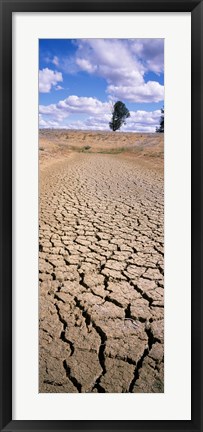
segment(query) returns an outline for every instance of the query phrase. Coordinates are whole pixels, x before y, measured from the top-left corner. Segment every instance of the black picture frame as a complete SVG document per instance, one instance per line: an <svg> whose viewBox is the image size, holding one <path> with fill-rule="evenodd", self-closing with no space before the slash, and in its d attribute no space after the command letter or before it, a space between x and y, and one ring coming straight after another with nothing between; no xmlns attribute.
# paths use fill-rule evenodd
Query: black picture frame
<svg viewBox="0 0 203 432"><path fill-rule="evenodd" d="M11 0L0 0L1 58L1 88L0 95L1 117L0 132L1 136L0 153L1 172L0 203L1 212L0 235L0 264L1 288L0 292L1 322L1 357L0 361L1 373L1 397L0 401L1 423L1 431L80 431L87 430L105 432L125 430L142 431L199 431L203 431L202 412L202 376L201 372L202 350L202 324L201 313L203 313L202 304L202 270L201 265L202 257L203 233L201 221L202 215L202 191L203 155L202 148L203 112L202 108L203 100L203 4L203 0L157 0L99 1L35 0L29 1ZM94 421L48 421L18 421L12 420L12 16L12 12L190 12L192 27L192 158L192 200L191 204L192 214L192 326L192 420L166 421L131 421Z"/></svg>

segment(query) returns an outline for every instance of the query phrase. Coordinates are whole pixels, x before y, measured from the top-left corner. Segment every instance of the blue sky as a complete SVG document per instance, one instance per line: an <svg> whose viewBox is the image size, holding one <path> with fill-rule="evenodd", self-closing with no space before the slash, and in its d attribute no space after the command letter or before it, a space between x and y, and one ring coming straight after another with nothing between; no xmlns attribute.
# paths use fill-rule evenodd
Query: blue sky
<svg viewBox="0 0 203 432"><path fill-rule="evenodd" d="M139 132L154 132L159 123L162 108L164 104L164 39L79 39L75 40L67 39L40 39L39 45L39 128L61 128L91 130L109 130L109 124L113 105L118 99L125 103L130 112L130 117L121 130Z"/></svg>

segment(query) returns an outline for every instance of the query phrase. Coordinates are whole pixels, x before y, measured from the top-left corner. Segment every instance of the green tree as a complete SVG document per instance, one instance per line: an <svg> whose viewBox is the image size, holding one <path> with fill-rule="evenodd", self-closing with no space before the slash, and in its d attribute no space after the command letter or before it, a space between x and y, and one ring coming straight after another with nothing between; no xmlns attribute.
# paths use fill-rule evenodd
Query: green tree
<svg viewBox="0 0 203 432"><path fill-rule="evenodd" d="M126 124L125 121L129 116L130 118L130 113L123 102L119 101L118 101L114 104L112 112L112 118L110 122L109 123L109 127L114 131L118 130L123 125L121 124Z"/></svg>
<svg viewBox="0 0 203 432"><path fill-rule="evenodd" d="M159 127L156 128L156 132L159 133L164 133L164 108L162 108L161 110L162 116L161 114L159 125L160 123Z"/></svg>

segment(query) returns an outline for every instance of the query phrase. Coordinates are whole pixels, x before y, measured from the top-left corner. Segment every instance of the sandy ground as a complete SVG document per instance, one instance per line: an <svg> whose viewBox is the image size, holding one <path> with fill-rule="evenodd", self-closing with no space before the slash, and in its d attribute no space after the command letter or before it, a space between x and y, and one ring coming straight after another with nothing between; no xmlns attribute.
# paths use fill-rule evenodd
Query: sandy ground
<svg viewBox="0 0 203 432"><path fill-rule="evenodd" d="M137 134L43 131L40 137L40 210L39 252L40 308L40 392L130 392L135 393L164 391L163 344L164 311L163 250L163 221L164 217L163 184L163 134ZM85 149L82 141L88 142L91 149Z"/></svg>

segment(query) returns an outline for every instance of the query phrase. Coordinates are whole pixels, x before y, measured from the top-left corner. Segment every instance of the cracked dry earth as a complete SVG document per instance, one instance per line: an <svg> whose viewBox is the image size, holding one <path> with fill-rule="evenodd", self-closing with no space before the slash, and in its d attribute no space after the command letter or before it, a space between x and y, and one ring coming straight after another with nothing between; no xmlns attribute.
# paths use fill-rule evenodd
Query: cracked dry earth
<svg viewBox="0 0 203 432"><path fill-rule="evenodd" d="M40 178L40 212L39 251L40 307L40 392L75 392L140 393L163 392L163 308L164 304L163 287L163 174L145 167L137 161L124 159L114 155L92 154L76 154L63 162L56 163L42 172Z"/></svg>

